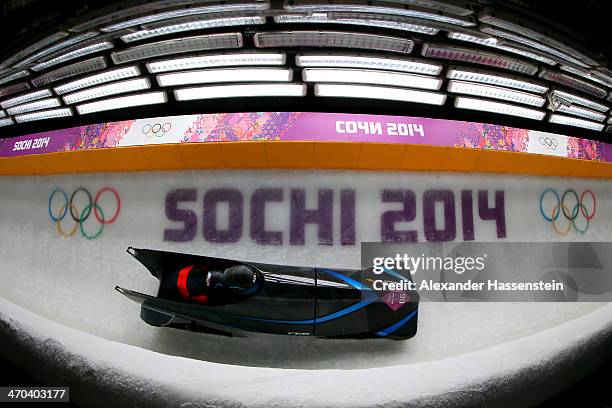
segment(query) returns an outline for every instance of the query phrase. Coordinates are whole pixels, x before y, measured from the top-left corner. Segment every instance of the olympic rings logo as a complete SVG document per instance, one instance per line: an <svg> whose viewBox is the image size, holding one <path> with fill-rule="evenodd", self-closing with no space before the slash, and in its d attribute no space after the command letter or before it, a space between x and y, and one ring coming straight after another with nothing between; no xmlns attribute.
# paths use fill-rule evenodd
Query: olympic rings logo
<svg viewBox="0 0 612 408"><path fill-rule="evenodd" d="M98 238L104 230L104 226L114 223L118 217L121 209L121 200L119 194L114 188L108 187L101 188L96 194L92 201L92 194L85 187L78 187L69 197L63 189L59 188L54 189L49 197L48 206L49 215L52 222L56 224L56 228L58 233L65 238L73 236L79 228L83 237L89 240ZM109 193L113 195L116 201L116 208L114 213L111 218L106 218L105 214L99 203L100 199L105 193ZM92 234L86 232L84 224L87 219L93 214L100 226L96 232ZM75 203L75 197L80 193L87 197L88 203L80 212ZM65 231L62 226L62 222L69 213L75 225L69 231ZM64 201L57 213L53 212L53 203L56 195L62 196Z"/></svg>
<svg viewBox="0 0 612 408"><path fill-rule="evenodd" d="M553 138L540 136L539 139L540 144L546 148L551 150L555 150L558 146L558 144L557 140Z"/></svg>
<svg viewBox="0 0 612 408"><path fill-rule="evenodd" d="M162 124L158 123L152 124L154 125L148 124L144 125L141 130L145 137L150 138L154 135L157 137L163 137L166 133L170 131L172 127L171 123L167 122Z"/></svg>
<svg viewBox="0 0 612 408"><path fill-rule="evenodd" d="M566 190L560 198L557 191L551 188L547 188L542 193L540 197L540 212L544 219L552 224L554 231L561 235L567 235L572 228L578 233L583 234L588 230L590 222L595 216L596 212L596 195L590 190L584 190L580 196L575 190L571 189ZM547 213L544 208L544 199L547 194L554 196L556 203L552 208L551 212ZM588 194L592 200L592 208L590 212L585 203L585 198ZM563 228L559 226L559 219L562 214L567 222L567 227ZM582 228L577 222L578 218L584 219ZM574 197L569 199L568 203L565 202L569 195Z"/></svg>

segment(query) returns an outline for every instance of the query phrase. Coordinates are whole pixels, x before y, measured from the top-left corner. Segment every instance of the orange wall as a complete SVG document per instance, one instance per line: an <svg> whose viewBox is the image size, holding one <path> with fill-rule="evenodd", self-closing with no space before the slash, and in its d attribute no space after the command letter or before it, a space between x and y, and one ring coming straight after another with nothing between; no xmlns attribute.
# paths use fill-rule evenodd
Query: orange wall
<svg viewBox="0 0 612 408"><path fill-rule="evenodd" d="M387 170L471 172L526 174L549 176L568 176L602 178L612 178L612 163L563 158L536 154L481 150L465 148L377 143L286 141L246 141L242 142L215 142L184 144L167 144L52 153L8 158L0 158L0 175L62 174L67 173L227 168L358 169Z"/></svg>

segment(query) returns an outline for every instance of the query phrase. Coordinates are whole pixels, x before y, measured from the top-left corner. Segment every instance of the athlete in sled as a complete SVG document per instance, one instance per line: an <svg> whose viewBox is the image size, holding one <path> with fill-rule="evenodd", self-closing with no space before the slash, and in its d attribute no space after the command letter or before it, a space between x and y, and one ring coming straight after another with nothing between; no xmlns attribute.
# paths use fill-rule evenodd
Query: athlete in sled
<svg viewBox="0 0 612 408"><path fill-rule="evenodd" d="M415 291L393 292L374 290L368 283L381 277L372 274L371 270L351 270L273 265L145 249L128 248L128 252L145 266L161 283L156 297L117 287L118 292L141 304L141 318L150 325L183 329L226 335L254 332L295 335L307 335L330 338L384 338L402 340L415 336L417 327L418 295ZM392 273L385 279L394 280L411 278Z"/></svg>

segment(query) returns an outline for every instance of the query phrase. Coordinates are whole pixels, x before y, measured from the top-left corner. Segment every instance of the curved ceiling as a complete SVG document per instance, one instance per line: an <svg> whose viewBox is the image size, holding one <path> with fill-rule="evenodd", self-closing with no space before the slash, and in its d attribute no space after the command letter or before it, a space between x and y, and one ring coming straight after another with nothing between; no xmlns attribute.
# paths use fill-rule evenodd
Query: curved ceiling
<svg viewBox="0 0 612 408"><path fill-rule="evenodd" d="M2 5L4 41L0 48L0 129L0 137L129 118L226 111L311 111L379 113L478 121L541 130L606 141L611 133L612 73L607 67L610 47L606 31L605 2L553 2L482 2L447 0L392 0L380 1L346 0L228 1L214 0L106 1L66 2L61 9L49 1L13 0Z"/></svg>

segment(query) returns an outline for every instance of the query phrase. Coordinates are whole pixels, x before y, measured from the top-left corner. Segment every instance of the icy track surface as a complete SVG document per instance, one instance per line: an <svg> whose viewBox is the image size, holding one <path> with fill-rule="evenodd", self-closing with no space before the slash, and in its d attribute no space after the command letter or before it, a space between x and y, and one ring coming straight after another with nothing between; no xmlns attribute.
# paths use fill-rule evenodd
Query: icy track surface
<svg viewBox="0 0 612 408"><path fill-rule="evenodd" d="M139 306L112 290L117 285L151 294L156 294L157 281L124 251L129 246L154 248L273 263L351 268L360 268L360 246L340 246L336 227L334 245L316 245L316 229L308 227L304 246L288 245L289 188L305 188L308 207L315 207L318 188L331 188L337 205L340 189L355 189L357 198L357 242L380 240L380 208L396 209L398 204L382 204L380 198L383 188L404 188L414 190L418 201L427 188L450 189L458 196L461 189L505 190L508 241L547 241L560 239L538 213L539 194L549 186L563 192L566 188L589 189L597 193L597 216L584 236L569 234L565 240L608 241L612 235L612 186L610 182L570 179L365 172L342 172L204 171L130 174L106 174L71 176L0 178L0 256L4 263L0 271L0 297L52 321L106 339L166 354L211 362L251 366L314 369L336 368L353 369L402 365L439 360L502 344L534 334L580 317L604 305L597 303L423 303L419 315L419 334L407 342L332 340L283 336L257 335L241 338L229 338L150 327L139 319ZM72 238L62 238L49 218L48 199L54 188L63 188L69 196L77 187L86 187L94 194L104 186L113 186L121 195L122 209L116 222L106 227L98 240L86 240L77 232ZM236 188L244 197L244 233L239 242L231 244L211 244L202 237L202 202L204 193L213 188ZM285 189L284 202L267 204L267 229L285 231L284 243L279 246L261 246L251 240L248 233L250 192L262 187ZM181 208L193 209L198 215L197 234L191 242L164 242L164 229L181 226L165 218L165 200L169 190L193 187L197 192L197 201L181 204ZM481 222L476 229L476 240L497 241L494 226ZM99 203L107 214L115 211L113 195L105 194ZM417 229L421 241L423 229L420 212L411 227ZM219 229L228 216L226 208L218 211ZM80 211L87 202L81 193L74 201ZM52 212L60 213L61 199L52 202ZM72 228L72 221L68 215L62 225L66 231ZM93 232L99 225L86 223L87 230ZM339 209L335 206L334 221L339 222ZM461 231L459 212L457 230Z"/></svg>

